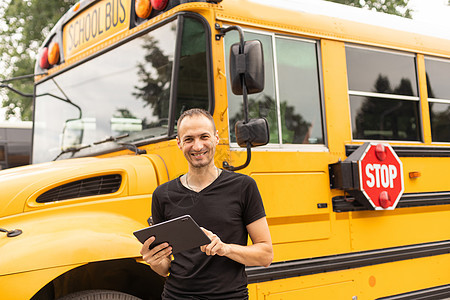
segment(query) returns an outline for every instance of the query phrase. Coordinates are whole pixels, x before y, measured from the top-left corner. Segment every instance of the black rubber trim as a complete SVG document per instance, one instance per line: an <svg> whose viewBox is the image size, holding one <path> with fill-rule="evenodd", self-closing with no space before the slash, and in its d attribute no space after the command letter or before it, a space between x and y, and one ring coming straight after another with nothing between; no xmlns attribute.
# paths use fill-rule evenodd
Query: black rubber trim
<svg viewBox="0 0 450 300"><path fill-rule="evenodd" d="M270 267L247 267L246 270L248 278L248 283L254 283L315 274L334 271L357 268L374 265L411 259L438 255L450 253L450 240L419 244L397 247L381 249L319 257L290 261L273 263Z"/></svg>
<svg viewBox="0 0 450 300"><path fill-rule="evenodd" d="M450 147L446 146L440 147L442 146L391 146L399 157L450 157ZM345 148L347 157L362 145L346 145Z"/></svg>
<svg viewBox="0 0 450 300"><path fill-rule="evenodd" d="M448 299L450 296L450 284L439 286L415 291L406 293L379 298L376 299L378 300L423 300L428 299L432 300L441 299Z"/></svg>
<svg viewBox="0 0 450 300"><path fill-rule="evenodd" d="M450 191L444 191L440 192L418 193L406 193L402 195L396 208L401 208L423 206L446 205L450 204ZM366 207L356 201L355 197L351 196L337 196L332 199L333 207L333 212L340 212L355 211L368 210Z"/></svg>

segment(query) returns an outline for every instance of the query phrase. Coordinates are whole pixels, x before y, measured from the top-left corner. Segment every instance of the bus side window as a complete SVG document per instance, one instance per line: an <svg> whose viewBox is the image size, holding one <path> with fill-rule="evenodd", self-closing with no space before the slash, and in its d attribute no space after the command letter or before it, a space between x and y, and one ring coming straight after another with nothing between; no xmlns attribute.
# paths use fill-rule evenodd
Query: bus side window
<svg viewBox="0 0 450 300"><path fill-rule="evenodd" d="M432 140L434 142L450 142L450 85L448 84L450 81L450 60L439 59L435 58L427 57L425 61L429 107L431 124Z"/></svg>
<svg viewBox="0 0 450 300"><path fill-rule="evenodd" d="M183 19L181 47L178 72L178 80L176 106L176 115L174 127L176 127L177 120L183 112L191 108L200 108L208 110L210 103L210 94L208 89L209 85L207 62L207 41L205 27L199 20L189 17L184 17Z"/></svg>
<svg viewBox="0 0 450 300"><path fill-rule="evenodd" d="M320 93L316 42L282 37L276 37L276 44L278 85L281 116L282 136L282 144L324 144L322 125Z"/></svg>
<svg viewBox="0 0 450 300"><path fill-rule="evenodd" d="M264 117L268 120L270 133L270 144L296 145L303 144L324 144L323 124L321 108L321 100L317 52L317 42L313 40L305 40L292 37L278 36L274 34L264 33L245 32L245 40L260 40L263 45L265 72L265 87L263 91L249 96L249 118L256 118ZM234 128L234 124L239 120L243 119L242 112L242 99L232 94L230 85L228 85L228 104L229 124L230 128ZM225 51L229 51L229 47L237 40L237 34L229 32L225 38ZM237 141L232 130L230 136L232 144ZM230 56L227 52L226 57Z"/></svg>
<svg viewBox="0 0 450 300"><path fill-rule="evenodd" d="M346 51L347 67L353 139L374 140L396 140L419 141L421 134L419 122L419 100L417 82L415 59L414 55L404 53L346 45Z"/></svg>

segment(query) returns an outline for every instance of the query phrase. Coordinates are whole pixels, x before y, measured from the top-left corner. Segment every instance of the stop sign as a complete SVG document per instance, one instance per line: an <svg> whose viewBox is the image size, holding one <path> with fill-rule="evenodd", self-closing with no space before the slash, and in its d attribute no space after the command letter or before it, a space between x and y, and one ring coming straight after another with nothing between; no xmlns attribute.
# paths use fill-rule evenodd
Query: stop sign
<svg viewBox="0 0 450 300"><path fill-rule="evenodd" d="M392 148L389 144L377 144L369 143L362 155L359 161L359 169L360 189L369 202L376 210L389 209L394 209L399 201L404 190L403 173L402 163Z"/></svg>

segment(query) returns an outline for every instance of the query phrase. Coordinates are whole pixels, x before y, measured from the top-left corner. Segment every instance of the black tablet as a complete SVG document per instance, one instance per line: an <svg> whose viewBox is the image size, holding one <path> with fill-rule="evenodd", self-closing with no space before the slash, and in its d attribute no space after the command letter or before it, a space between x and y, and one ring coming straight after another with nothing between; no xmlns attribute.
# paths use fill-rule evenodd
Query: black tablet
<svg viewBox="0 0 450 300"><path fill-rule="evenodd" d="M133 233L142 244L151 236L155 236L155 241L150 245L150 249L161 243L167 242L172 248L172 254L176 253L205 245L210 243L211 241L192 218L190 215L186 215L156 224L146 228L133 232Z"/></svg>

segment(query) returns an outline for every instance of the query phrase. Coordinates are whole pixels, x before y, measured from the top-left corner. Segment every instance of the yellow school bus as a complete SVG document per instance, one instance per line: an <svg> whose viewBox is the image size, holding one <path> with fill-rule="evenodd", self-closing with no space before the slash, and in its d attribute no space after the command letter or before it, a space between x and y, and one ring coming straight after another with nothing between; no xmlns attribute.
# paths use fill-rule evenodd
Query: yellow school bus
<svg viewBox="0 0 450 300"><path fill-rule="evenodd" d="M152 193L157 186L186 172L188 166L176 144L176 120L184 110L198 106L212 112L221 139L214 162L220 167L247 174L256 180L262 195L273 242L274 261L270 267L247 267L250 299L442 299L450 296L450 182L446 174L450 169L450 44L449 34L406 19L321 1L218 0L214 1L155 0L81 0L66 13L48 35L36 60L35 77L32 165L0 171L0 294L2 299L78 299L82 296L159 299L164 281L143 262L139 254L141 246L132 233L150 223Z"/></svg>

